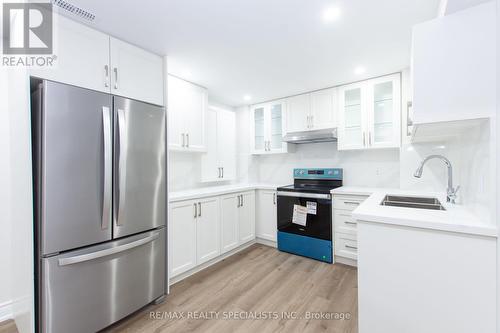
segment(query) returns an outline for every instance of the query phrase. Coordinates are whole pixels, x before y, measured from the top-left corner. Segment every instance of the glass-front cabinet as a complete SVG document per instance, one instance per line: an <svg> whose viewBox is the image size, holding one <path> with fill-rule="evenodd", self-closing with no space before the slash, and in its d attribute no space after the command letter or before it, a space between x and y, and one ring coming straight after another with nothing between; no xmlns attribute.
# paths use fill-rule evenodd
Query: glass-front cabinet
<svg viewBox="0 0 500 333"><path fill-rule="evenodd" d="M285 109L286 105L284 101L281 100L253 106L251 109L251 117L250 121L251 125L251 150L252 154L262 154L283 153L287 153L287 144L283 141L285 118Z"/></svg>
<svg viewBox="0 0 500 333"><path fill-rule="evenodd" d="M379 148L396 148L400 147L401 135L400 118L401 110L401 78L399 73L365 81L340 87L340 98L338 138L338 150L364 149Z"/></svg>

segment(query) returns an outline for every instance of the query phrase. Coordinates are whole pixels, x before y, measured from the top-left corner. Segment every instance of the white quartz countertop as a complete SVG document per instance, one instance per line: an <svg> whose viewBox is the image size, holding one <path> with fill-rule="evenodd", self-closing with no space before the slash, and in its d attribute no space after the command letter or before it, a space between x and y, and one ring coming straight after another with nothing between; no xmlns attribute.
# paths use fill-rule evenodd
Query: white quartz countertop
<svg viewBox="0 0 500 333"><path fill-rule="evenodd" d="M194 189L179 191L169 192L169 202L181 201L220 195L238 192L252 190L276 190L280 186L284 185L268 184L250 184L246 183L244 184L237 184L217 186L213 186Z"/></svg>
<svg viewBox="0 0 500 333"><path fill-rule="evenodd" d="M379 223L437 230L495 237L497 236L497 228L493 225L487 223L479 218L469 209L465 206L458 204L451 204L446 202L446 193L410 191L395 189L368 189L364 192L359 188L352 188L351 192L347 186L346 188L334 189L334 194L370 195L369 197L352 212L353 218L360 221ZM445 211L421 209L401 207L385 206L379 205L387 194L409 196L413 196L436 197L446 209Z"/></svg>
<svg viewBox="0 0 500 333"><path fill-rule="evenodd" d="M343 186L331 190L332 195L350 195L369 196L374 193L382 190L399 191L399 189L385 188L360 187L348 186Z"/></svg>

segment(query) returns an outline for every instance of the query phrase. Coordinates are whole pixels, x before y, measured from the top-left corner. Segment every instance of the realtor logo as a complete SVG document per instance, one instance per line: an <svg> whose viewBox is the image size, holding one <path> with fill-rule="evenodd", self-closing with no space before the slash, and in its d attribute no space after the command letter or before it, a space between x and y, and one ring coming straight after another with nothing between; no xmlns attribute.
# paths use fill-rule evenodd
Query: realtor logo
<svg viewBox="0 0 500 333"><path fill-rule="evenodd" d="M6 55L30 55L35 54L39 55L46 54L52 54L53 50L53 28L52 3L3 3L3 31L5 38L3 41L3 53Z"/></svg>

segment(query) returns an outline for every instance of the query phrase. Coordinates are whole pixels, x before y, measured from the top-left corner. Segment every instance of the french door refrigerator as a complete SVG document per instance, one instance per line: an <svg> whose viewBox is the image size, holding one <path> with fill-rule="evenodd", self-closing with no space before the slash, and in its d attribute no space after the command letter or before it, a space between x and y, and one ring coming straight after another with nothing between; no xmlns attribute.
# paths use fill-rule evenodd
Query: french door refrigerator
<svg viewBox="0 0 500 333"><path fill-rule="evenodd" d="M59 333L97 332L163 295L165 288L165 178L165 111L161 107L107 94L49 81L40 81L32 95L33 149L35 213L38 330L42 332Z"/></svg>

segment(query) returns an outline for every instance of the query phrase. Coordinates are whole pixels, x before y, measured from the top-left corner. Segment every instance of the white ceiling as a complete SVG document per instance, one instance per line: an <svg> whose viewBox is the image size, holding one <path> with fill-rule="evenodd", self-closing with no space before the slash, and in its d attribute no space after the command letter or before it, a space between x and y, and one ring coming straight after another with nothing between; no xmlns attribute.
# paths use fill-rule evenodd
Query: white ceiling
<svg viewBox="0 0 500 333"><path fill-rule="evenodd" d="M222 103L234 106L245 104L242 96L249 93L252 97L251 103L282 97L397 71L407 67L410 61L411 29L412 25L437 17L439 0L238 0L141 0L69 0L73 3L96 14L96 20L91 25L102 31L160 54L169 55L169 72L207 87L212 98ZM340 19L326 24L322 19L323 10L331 6L338 7L341 11ZM363 65L367 71L362 75L354 75L354 67Z"/></svg>

